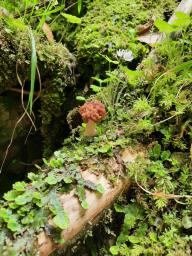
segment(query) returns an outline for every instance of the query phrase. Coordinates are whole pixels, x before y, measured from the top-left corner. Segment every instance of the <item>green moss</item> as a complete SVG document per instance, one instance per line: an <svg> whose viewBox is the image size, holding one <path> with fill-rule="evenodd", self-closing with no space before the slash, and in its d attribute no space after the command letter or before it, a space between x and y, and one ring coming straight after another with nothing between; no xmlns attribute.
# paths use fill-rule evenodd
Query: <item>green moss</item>
<svg viewBox="0 0 192 256"><path fill-rule="evenodd" d="M192 106L191 85L191 28L187 29L177 41L169 39L157 47L157 63L153 63L151 59L144 62L142 71L131 71L125 66L120 65L115 71L108 73L110 78L108 86L100 90L96 97L105 103L108 113L105 121L98 125L98 137L87 139L83 137L83 125L80 130L80 136L76 138L71 137L65 143L64 147L58 151L50 161L45 161L46 167L41 173L28 175L30 180L26 185L20 184L15 185L12 191L7 193L1 203L0 220L1 231L0 249L4 252L14 251L22 255L26 252L33 255L32 247L37 233L43 228L49 233L51 229L45 224L48 216L56 217L56 224L60 227L66 226L67 221L63 211L64 223L58 217L57 210L61 208L53 203L58 200L55 191L59 193L67 192L76 187L82 207L87 208L84 188L96 189L95 185L81 179L80 170L90 167L93 172L104 172L110 180L114 180L121 175L131 175L134 184L132 192L127 200L127 204L116 205L115 210L126 216L116 245L110 251L120 255L191 255L191 238L190 231L192 226L191 215L191 197L182 197L168 200L167 195L191 195L192 186L191 163L191 140L192 136L191 127ZM130 145L137 145L138 142L145 144L149 154L149 159L137 159L136 163L131 165L119 163L118 153L121 149ZM58 103L52 106L55 112L59 112L63 90L59 91L62 81L54 78L53 83L56 93L51 89L51 98L48 93L45 98L50 103L52 99ZM52 120L47 112L44 121L49 124ZM113 164L114 158L118 163L118 169ZM45 109L49 107L44 99ZM147 72L153 68L152 73ZM20 237L22 233L22 244ZM107 1L105 5L107 10ZM25 251L21 250L25 247Z"/></svg>
<svg viewBox="0 0 192 256"><path fill-rule="evenodd" d="M137 25L146 23L148 21L160 17L164 17L164 13L170 15L176 6L176 1L172 0L166 1L161 0L157 3L153 1L127 0L119 0L121 1L111 0L107 1L103 0L95 0L87 5L88 10L86 15L82 19L82 25L77 29L76 40L78 53L80 57L87 57L95 62L100 59L102 60L99 54L105 54L116 57L116 50L121 49L132 50L135 58L142 55L146 52L146 48L141 44L136 41L135 33Z"/></svg>

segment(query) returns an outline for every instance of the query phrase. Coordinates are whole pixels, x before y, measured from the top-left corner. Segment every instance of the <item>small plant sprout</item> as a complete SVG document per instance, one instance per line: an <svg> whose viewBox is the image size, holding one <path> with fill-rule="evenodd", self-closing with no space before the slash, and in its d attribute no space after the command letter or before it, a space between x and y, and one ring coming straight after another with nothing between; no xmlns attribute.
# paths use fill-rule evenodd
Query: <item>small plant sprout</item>
<svg viewBox="0 0 192 256"><path fill-rule="evenodd" d="M106 112L104 104L99 101L95 101L91 102L88 102L83 105L79 108L79 112L83 120L86 124L86 126L84 134L85 136L90 137L97 135L96 123L100 122L106 115Z"/></svg>

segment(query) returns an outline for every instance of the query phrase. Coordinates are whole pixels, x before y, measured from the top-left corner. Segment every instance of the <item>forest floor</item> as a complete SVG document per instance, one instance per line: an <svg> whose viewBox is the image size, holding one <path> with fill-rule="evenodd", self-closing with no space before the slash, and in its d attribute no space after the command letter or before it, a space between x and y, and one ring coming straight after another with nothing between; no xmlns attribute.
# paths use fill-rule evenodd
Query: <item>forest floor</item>
<svg viewBox="0 0 192 256"><path fill-rule="evenodd" d="M182 12L176 12L176 19L171 24L167 22L179 2L174 0L159 1L158 5L149 1L94 0L82 2L78 1L77 7L72 1L66 7L63 2L56 4L51 2L38 8L25 7L23 17L15 18L11 15L3 14L1 20L0 44L3 55L9 52L7 66L12 71L18 63L27 70L25 79L29 84L29 100L26 106L27 114L32 117L34 86L41 85L38 74L42 74L42 92L40 113L42 123L41 130L44 141L45 156L51 149L51 144L61 133L62 129L56 129L56 120L62 126L70 128L70 135L66 137L61 148L53 153L50 159L43 158L43 166L36 165L37 171L27 173L28 178L13 184L13 188L4 194L0 202L0 255L38 255L37 236L42 231L58 245L65 245L61 231L69 229L71 224L61 201L61 195L69 195L73 190L84 213L91 208L86 197L88 191L105 196L105 186L101 183L95 183L83 177L82 172L88 170L95 175L102 175L115 187L119 180L131 179L131 187L129 191L121 195L113 206L105 211L102 220L95 227L88 229L83 239L72 245L68 251L60 251L60 255L127 255L188 256L192 255L192 125L192 60L192 28L191 16ZM84 136L88 125L81 119L79 107L85 103L95 102L104 104L107 113L102 121L96 125L97 135L93 137ZM17 76L17 82L13 85L19 87L21 83L18 74L6 71L0 73L2 91L9 86L9 75L13 81ZM148 33L163 33L163 41L150 44L141 42L138 37ZM13 6L8 0L1 3L3 12L7 9L16 16L22 16L17 5ZM145 153L138 156L134 162L121 161L127 157L127 148L134 151L139 149ZM41 28L43 24L48 24L43 36ZM37 57L30 59L31 51L27 50L31 43L32 55ZM65 116L61 115L66 103ZM33 32L26 40L26 34ZM64 139L62 135L57 145ZM20 39L14 39L17 34ZM34 41L37 47L34 51ZM19 40L24 37L26 41ZM2 62L6 63L2 56ZM47 77L53 80L47 81ZM54 131L58 132L56 137Z"/></svg>

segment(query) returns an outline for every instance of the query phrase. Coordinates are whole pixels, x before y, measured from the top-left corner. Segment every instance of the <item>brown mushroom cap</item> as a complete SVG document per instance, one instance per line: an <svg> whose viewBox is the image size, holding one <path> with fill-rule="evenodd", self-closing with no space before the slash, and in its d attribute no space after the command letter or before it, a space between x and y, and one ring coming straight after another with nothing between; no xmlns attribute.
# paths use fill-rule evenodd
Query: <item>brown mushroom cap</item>
<svg viewBox="0 0 192 256"><path fill-rule="evenodd" d="M96 123L100 122L106 115L106 112L104 104L99 101L95 101L91 102L88 102L83 105L79 108L79 112L81 115L84 122L92 121Z"/></svg>

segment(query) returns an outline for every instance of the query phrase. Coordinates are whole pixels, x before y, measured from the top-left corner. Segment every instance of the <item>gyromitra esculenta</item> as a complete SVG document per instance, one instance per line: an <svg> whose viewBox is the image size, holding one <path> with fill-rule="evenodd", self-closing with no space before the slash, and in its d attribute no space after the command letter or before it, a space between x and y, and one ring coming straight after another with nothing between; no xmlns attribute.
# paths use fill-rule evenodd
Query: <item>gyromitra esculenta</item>
<svg viewBox="0 0 192 256"><path fill-rule="evenodd" d="M83 120L86 124L86 126L84 134L85 136L89 137L97 135L96 124L97 123L101 121L106 115L106 112L104 104L103 104L99 101L91 101L93 102L88 102L83 105L79 108L79 112Z"/></svg>

